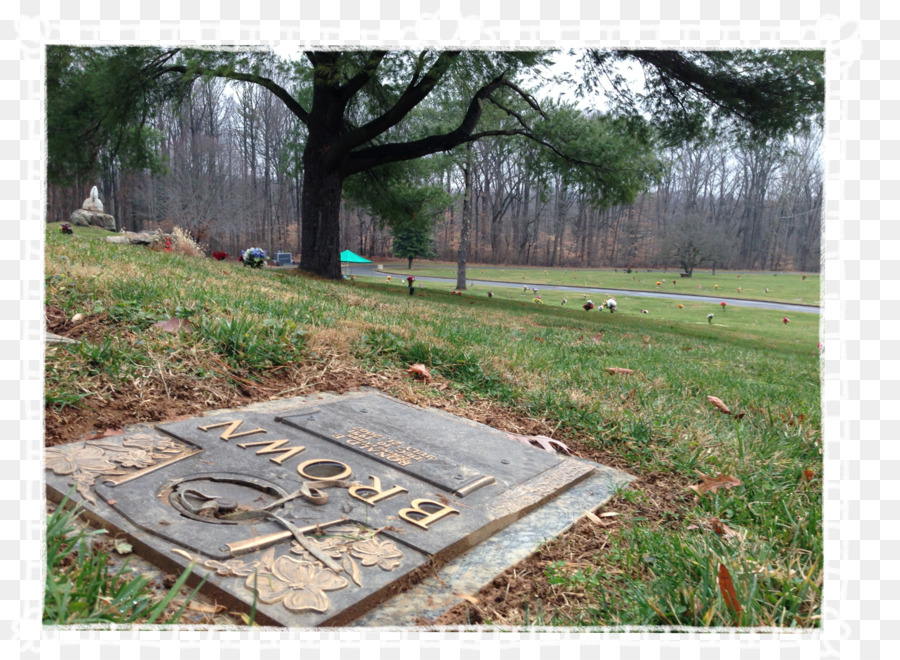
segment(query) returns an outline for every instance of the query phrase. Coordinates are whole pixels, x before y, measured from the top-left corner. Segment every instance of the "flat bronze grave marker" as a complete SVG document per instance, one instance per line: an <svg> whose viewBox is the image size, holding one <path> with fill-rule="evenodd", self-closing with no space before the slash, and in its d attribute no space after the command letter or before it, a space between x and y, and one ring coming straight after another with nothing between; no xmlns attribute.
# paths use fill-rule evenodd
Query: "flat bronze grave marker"
<svg viewBox="0 0 900 660"><path fill-rule="evenodd" d="M130 538L138 553L167 570L180 571L191 564L196 577L208 575L207 590L245 611L256 601L258 623L305 628L326 625L347 625L442 566L591 476L610 469L584 460L553 454L513 441L500 431L437 411L421 409L376 393L361 393L295 403L291 407L263 406L132 430L122 435L46 449L48 496L59 502L73 487L89 518ZM617 472L611 483L626 483L629 477ZM584 504L584 509L595 508L601 501Z"/></svg>

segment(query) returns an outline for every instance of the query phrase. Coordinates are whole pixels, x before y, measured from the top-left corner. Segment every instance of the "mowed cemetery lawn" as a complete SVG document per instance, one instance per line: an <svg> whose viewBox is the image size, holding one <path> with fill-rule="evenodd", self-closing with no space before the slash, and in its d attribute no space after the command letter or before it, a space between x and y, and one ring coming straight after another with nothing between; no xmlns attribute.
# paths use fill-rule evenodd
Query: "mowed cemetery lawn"
<svg viewBox="0 0 900 660"><path fill-rule="evenodd" d="M46 445L77 441L89 433L277 398L371 386L408 402L442 409L513 433L554 437L580 456L627 471L638 479L562 536L548 541L535 553L431 624L459 626L819 626L822 588L822 474L818 315L778 313L699 302L618 298L620 312L583 311L581 298L542 291L542 304L514 289L497 290L491 299L483 287L452 296L447 285L427 284L410 297L404 284L355 280L335 282L306 277L295 269L248 269L237 264L104 243L79 227L68 237L50 224L46 239L47 330L78 342L47 347L45 369ZM190 332L167 332L152 325L172 318L186 321ZM789 286L811 288L807 303L818 299L818 277ZM423 381L407 370L423 363L434 377ZM725 413L707 397L716 397L731 413Z"/></svg>
<svg viewBox="0 0 900 660"><path fill-rule="evenodd" d="M660 270L634 269L629 274L623 269L592 269L490 266L475 264L467 268L467 279L564 286L587 289L604 288L620 290L655 291L671 294L746 299L806 305L820 305L820 276L816 273L769 273L717 270L715 276L709 269L695 269L691 278L681 278L678 269ZM457 265L426 261L414 261L412 270L407 269L407 263L389 262L383 264L385 274L405 277L409 275L448 278L455 282L457 275Z"/></svg>

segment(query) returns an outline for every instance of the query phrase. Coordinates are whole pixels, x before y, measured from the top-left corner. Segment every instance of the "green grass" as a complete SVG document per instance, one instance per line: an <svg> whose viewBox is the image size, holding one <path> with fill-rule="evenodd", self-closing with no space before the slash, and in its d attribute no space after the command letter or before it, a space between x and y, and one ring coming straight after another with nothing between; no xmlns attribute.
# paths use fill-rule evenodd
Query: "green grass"
<svg viewBox="0 0 900 660"><path fill-rule="evenodd" d="M483 286L456 297L446 285L427 283L411 297L403 284L364 280L332 282L302 277L294 270L249 270L232 263L184 257L87 239L76 230L76 239L47 231L47 302L67 312L105 314L110 325L105 339L48 351L46 405L55 415L100 402L137 383L152 383L165 364L167 383L176 375L209 387L271 377L286 365L305 364L318 371L337 358L367 371L400 374L413 363L424 363L447 390L416 384L421 397L451 399L464 409L467 401L482 400L546 423L556 439L613 454L639 475L655 474L681 486L683 493L652 520L639 513L653 498L638 485L626 490L608 505L624 510L612 543L576 566L548 566L544 580L581 594L581 609L561 615L534 603L528 621L587 625L818 626L822 583L821 420L817 313L793 313L785 326L782 313L728 306L723 312L716 301L679 302L618 296L619 312L583 311L579 294L561 306L562 293L542 292L543 305L513 289L495 289L491 299ZM696 472L737 476L743 485L698 498L686 486L700 482ZM729 568L743 610L739 618L724 603L716 578L719 563ZM172 336L147 328L152 322L176 316L192 320L197 332ZM726 541L701 526L714 517L741 535ZM736 415L722 415L706 399L711 394L723 400ZM634 369L632 376L610 376L608 367ZM802 282L818 292L817 280Z"/></svg>
<svg viewBox="0 0 900 660"><path fill-rule="evenodd" d="M114 573L110 573L110 557L106 551L98 548L97 539L105 530L90 530L82 523L78 524L79 508L66 509L67 499L48 517L46 523L47 566L43 615L43 623L49 625L68 625L156 623L185 583L191 572L191 567L185 569L164 597L157 601L149 591L149 579L144 576L133 576L129 570L127 561ZM177 611L164 622L170 624L178 623L182 613L193 595L199 589L199 585Z"/></svg>
<svg viewBox="0 0 900 660"><path fill-rule="evenodd" d="M820 298L820 276L815 273L795 273L791 272L767 273L717 270L715 277L710 270L695 269L691 278L680 278L678 270L634 270L630 274L621 269L592 269L482 266L477 264L467 267L467 279L550 285L561 285L584 289L604 288L620 290L655 291L676 294L758 300L796 304L818 305ZM404 277L410 275L449 278L455 282L457 275L456 266L426 262L415 262L412 271L408 270L405 263L386 263L383 272Z"/></svg>

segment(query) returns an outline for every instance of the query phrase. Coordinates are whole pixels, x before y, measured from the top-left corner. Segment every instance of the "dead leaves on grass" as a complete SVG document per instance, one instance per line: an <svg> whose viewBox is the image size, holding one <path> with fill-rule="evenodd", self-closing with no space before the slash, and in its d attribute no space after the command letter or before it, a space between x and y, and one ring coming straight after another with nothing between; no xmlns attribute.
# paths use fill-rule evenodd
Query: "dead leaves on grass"
<svg viewBox="0 0 900 660"><path fill-rule="evenodd" d="M730 410L726 404L722 400L715 396L707 396L708 401L720 411L726 414L732 414Z"/></svg>
<svg viewBox="0 0 900 660"><path fill-rule="evenodd" d="M415 377L419 378L426 381L430 380L432 376L424 364L412 364L406 372L411 374Z"/></svg>
<svg viewBox="0 0 900 660"><path fill-rule="evenodd" d="M733 612L740 614L742 609L737 596L730 573L725 565L720 562L718 572L718 577L719 587L726 604Z"/></svg>
<svg viewBox="0 0 900 660"><path fill-rule="evenodd" d="M698 495L702 496L709 492L715 493L720 489L727 489L743 485L741 481L735 477L730 475L720 474L715 477L696 471L702 480L700 484L688 486L690 489L695 491Z"/></svg>
<svg viewBox="0 0 900 660"><path fill-rule="evenodd" d="M189 333L193 331L193 327L188 319L175 318L171 318L164 321L154 323L151 327L174 334L181 332Z"/></svg>
<svg viewBox="0 0 900 660"><path fill-rule="evenodd" d="M734 539L742 540L744 538L741 533L728 526L716 517L701 520L699 524L694 524L684 528L687 530L694 530L701 529L713 532L726 541Z"/></svg>
<svg viewBox="0 0 900 660"><path fill-rule="evenodd" d="M567 454L572 455L572 451L563 443L543 435L537 435L529 436L506 432L506 435L511 439L530 446L535 445L550 453L557 453L557 447Z"/></svg>
<svg viewBox="0 0 900 660"><path fill-rule="evenodd" d="M635 373L634 370L625 368L615 367L608 367L606 370L608 374L615 375L630 375Z"/></svg>

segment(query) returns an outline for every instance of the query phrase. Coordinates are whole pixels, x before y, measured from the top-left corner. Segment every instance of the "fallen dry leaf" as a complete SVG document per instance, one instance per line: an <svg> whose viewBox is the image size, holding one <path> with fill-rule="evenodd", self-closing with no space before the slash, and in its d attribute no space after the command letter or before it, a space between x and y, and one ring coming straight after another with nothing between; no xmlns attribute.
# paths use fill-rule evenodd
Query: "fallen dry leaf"
<svg viewBox="0 0 900 660"><path fill-rule="evenodd" d="M461 598L465 600L473 605L479 605L479 600L475 597L459 593L455 593L454 595Z"/></svg>
<svg viewBox="0 0 900 660"><path fill-rule="evenodd" d="M615 367L610 367L606 369L607 373L614 375L629 375L634 373L634 370L625 368Z"/></svg>
<svg viewBox="0 0 900 660"><path fill-rule="evenodd" d="M107 429L105 430L98 430L86 433L82 439L85 440L95 440L120 435L124 433L124 429Z"/></svg>
<svg viewBox="0 0 900 660"><path fill-rule="evenodd" d="M605 512L601 514L600 515L601 518L618 516L621 515L617 512Z"/></svg>
<svg viewBox="0 0 900 660"><path fill-rule="evenodd" d="M708 492L716 493L719 488L726 489L742 485L742 482L735 477L728 475L720 474L716 477L712 477L701 472L696 471L702 480L701 484L688 486L701 496Z"/></svg>
<svg viewBox="0 0 900 660"><path fill-rule="evenodd" d="M722 412L727 414L731 414L730 410L722 400L717 397L713 396L707 396L707 399L718 409Z"/></svg>
<svg viewBox="0 0 900 660"><path fill-rule="evenodd" d="M122 554L129 554L133 552L133 548L131 544L126 541L122 539L118 539L114 541L114 548L117 553Z"/></svg>
<svg viewBox="0 0 900 660"><path fill-rule="evenodd" d="M600 344L603 337L603 333L601 332L594 335L593 340L596 344Z"/></svg>
<svg viewBox="0 0 900 660"><path fill-rule="evenodd" d="M164 321L154 323L151 327L159 329L174 334L180 331L187 333L194 331L192 325L188 319L175 318L171 318Z"/></svg>
<svg viewBox="0 0 900 660"><path fill-rule="evenodd" d="M586 517L594 523L597 524L602 524L602 522L600 518L593 513L589 511L585 511L584 513L585 517Z"/></svg>
<svg viewBox="0 0 900 660"><path fill-rule="evenodd" d="M741 538L741 534L735 530L729 527L716 518L712 518L708 520L712 526L712 530L718 535L727 540L733 538Z"/></svg>
<svg viewBox="0 0 900 660"><path fill-rule="evenodd" d="M717 518L710 518L701 521L701 525L693 524L684 529L691 530L702 529L712 531L726 540L734 538L743 538L740 533L724 524Z"/></svg>
<svg viewBox="0 0 900 660"><path fill-rule="evenodd" d="M724 564L719 563L718 578L720 590L727 606L736 613L740 613L742 609L737 596L730 573Z"/></svg>
<svg viewBox="0 0 900 660"><path fill-rule="evenodd" d="M430 373L424 364L413 364L406 372L415 376L420 377L424 380L428 380L432 378Z"/></svg>
<svg viewBox="0 0 900 660"><path fill-rule="evenodd" d="M803 470L803 476L805 481L808 482L812 481L815 475L815 473L811 470L805 469L807 470Z"/></svg>
<svg viewBox="0 0 900 660"><path fill-rule="evenodd" d="M187 609L207 614L215 614L226 610L226 606L215 604L207 604L192 600L187 605Z"/></svg>
<svg viewBox="0 0 900 660"><path fill-rule="evenodd" d="M506 432L506 435L511 439L526 445L538 445L546 451L550 453L558 453L554 447L558 447L571 456L572 452L564 443L542 435L528 436Z"/></svg>

